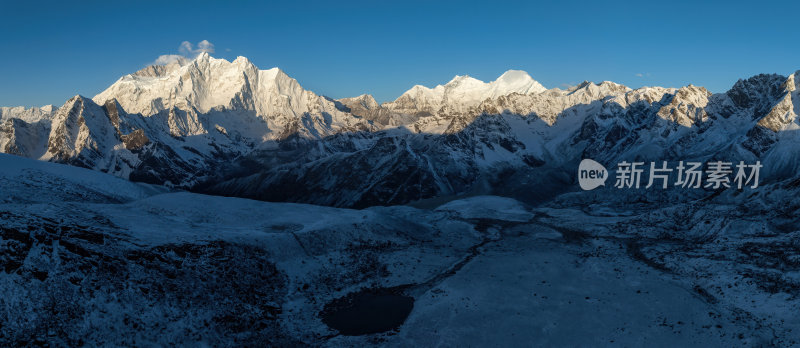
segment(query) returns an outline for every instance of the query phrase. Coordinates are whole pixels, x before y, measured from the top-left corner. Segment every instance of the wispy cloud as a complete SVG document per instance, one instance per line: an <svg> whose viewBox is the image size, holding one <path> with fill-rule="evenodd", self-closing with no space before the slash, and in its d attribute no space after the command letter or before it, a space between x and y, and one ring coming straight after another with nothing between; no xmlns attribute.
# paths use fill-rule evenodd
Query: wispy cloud
<svg viewBox="0 0 800 348"><path fill-rule="evenodd" d="M184 56L188 58L194 58L198 55L202 53L215 53L214 45L207 40L201 40L197 45L195 49L189 41L183 41L179 48L179 52Z"/></svg>
<svg viewBox="0 0 800 348"><path fill-rule="evenodd" d="M185 59L185 57L178 55L170 54L172 55L162 55L157 58L153 64L158 65L167 65L174 62L179 61L182 59Z"/></svg>
<svg viewBox="0 0 800 348"><path fill-rule="evenodd" d="M180 54L175 54L161 55L151 64L160 65L166 65L184 59L193 59L202 53L214 53L215 49L213 44L207 40L199 41L196 46L187 41L183 41L180 45L178 50Z"/></svg>
<svg viewBox="0 0 800 348"><path fill-rule="evenodd" d="M576 86L578 84L574 82L569 82L571 83L561 83L559 86L563 89L567 90Z"/></svg>
<svg viewBox="0 0 800 348"><path fill-rule="evenodd" d="M649 73L636 73L635 76L640 78L649 77L650 77L651 74Z"/></svg>

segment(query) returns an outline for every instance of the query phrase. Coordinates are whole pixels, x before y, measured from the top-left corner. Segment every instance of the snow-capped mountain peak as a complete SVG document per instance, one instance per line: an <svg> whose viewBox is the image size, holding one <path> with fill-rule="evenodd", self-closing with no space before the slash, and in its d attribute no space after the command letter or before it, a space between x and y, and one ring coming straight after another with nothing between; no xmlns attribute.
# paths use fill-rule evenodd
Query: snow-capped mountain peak
<svg viewBox="0 0 800 348"><path fill-rule="evenodd" d="M356 97L348 98L343 98L338 101L345 103L347 105L356 104L363 108L367 110L378 108L381 106L377 102L372 95L368 94L363 94Z"/></svg>
<svg viewBox="0 0 800 348"><path fill-rule="evenodd" d="M456 88L468 88L482 85L485 83L468 75L455 75L449 82L444 85L445 88L455 89Z"/></svg>
<svg viewBox="0 0 800 348"><path fill-rule="evenodd" d="M26 122L34 122L51 117L57 108L52 105L44 105L46 106L27 108L22 106L12 107L0 107L0 122L5 120L14 118L16 119L20 119Z"/></svg>
<svg viewBox="0 0 800 348"><path fill-rule="evenodd" d="M107 89L93 98L96 103L101 104L110 99L117 99L127 112L149 116L174 107L188 111L196 110L204 114L215 107L233 108L239 106L254 108L261 117L282 112L303 113L303 105L286 105L291 103L303 104L303 94L307 92L293 79L278 69L259 70L246 58L240 57L232 62L215 58L204 52L190 62L176 61L164 66L152 65L136 73L124 76Z"/></svg>
<svg viewBox="0 0 800 348"><path fill-rule="evenodd" d="M544 92L546 88L532 78L527 72L520 70L508 70L494 81L489 84L493 85L492 97L494 98L513 93L527 94Z"/></svg>
<svg viewBox="0 0 800 348"><path fill-rule="evenodd" d="M6 119L4 108L0 128L0 151L97 169L134 180L190 188L204 187L215 192L274 200L291 200L346 206L395 203L462 192L476 184L475 178L503 166L560 170L582 156L610 162L622 158L686 158L738 151L748 158L765 158L780 145L787 149L795 143L788 130L800 129L797 76L761 75L737 82L727 93L713 95L702 87L690 86L679 88L644 87L634 90L612 82L585 82L567 90L545 88L524 71L510 70L488 83L463 74L433 88L416 85L394 101L380 105L370 95L334 100L310 92L279 68L260 70L244 56L229 61L202 54L190 62L178 59L125 76L91 100L78 96L56 111L41 110L27 122L20 118ZM334 196L325 194L335 188L349 192Z"/></svg>
<svg viewBox="0 0 800 348"><path fill-rule="evenodd" d="M231 62L213 57L204 52L191 61L177 60L163 66L151 66L136 73L124 76L107 89L93 98L96 103L101 105L110 100L116 100L126 113L149 117L160 115L168 120L169 129L171 136L186 136L220 132L224 134L238 134L249 138L255 143L296 134L306 137L316 138L345 130L371 129L370 123L337 109L336 103L305 89L294 79L278 68L260 70L245 57L239 57Z"/></svg>
<svg viewBox="0 0 800 348"><path fill-rule="evenodd" d="M790 75L789 75L784 85L784 89L789 92L792 92L797 90L800 89L800 79L798 79L798 75L800 74L800 71L798 71L794 73Z"/></svg>
<svg viewBox="0 0 800 348"><path fill-rule="evenodd" d="M416 85L403 94L393 102L385 103L384 107L394 112L411 115L435 115L440 114L463 113L476 106L486 99L493 99L515 93L526 95L540 93L547 89L536 81L526 72L519 70L508 70L495 80L487 83L467 75L458 75L445 84L430 88L420 85Z"/></svg>

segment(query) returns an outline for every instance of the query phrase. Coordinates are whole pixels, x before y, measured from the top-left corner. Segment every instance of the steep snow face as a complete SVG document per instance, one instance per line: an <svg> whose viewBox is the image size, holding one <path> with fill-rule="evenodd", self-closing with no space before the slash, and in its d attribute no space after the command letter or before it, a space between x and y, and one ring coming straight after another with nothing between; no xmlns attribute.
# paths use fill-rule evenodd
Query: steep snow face
<svg viewBox="0 0 800 348"><path fill-rule="evenodd" d="M0 107L0 152L13 154L30 157L37 158L44 154L46 147L46 143L50 129L50 124L56 110L55 106L49 105L41 107L26 108L21 106L17 107Z"/></svg>
<svg viewBox="0 0 800 348"><path fill-rule="evenodd" d="M343 98L335 101L340 104L340 110L350 113L355 116L362 117L367 120L373 121L377 125L391 128L406 125L414 122L417 118L414 116L393 111L383 107L369 94L365 94L357 97L349 98Z"/></svg>
<svg viewBox="0 0 800 348"><path fill-rule="evenodd" d="M320 139L334 134L375 130L370 122L338 109L338 103L305 90L294 80L278 69L259 70L243 56L231 62L201 54L196 60L178 60L163 66L151 66L124 77L92 100L77 95L57 110L51 107L29 109L19 108L0 108L0 151L37 159L66 163L108 172L129 179L182 187L191 187L212 173L215 166L247 153L260 146L268 146L274 142L294 136L305 139Z"/></svg>
<svg viewBox="0 0 800 348"><path fill-rule="evenodd" d="M231 102L240 94L260 91L263 86L266 93L271 89L279 89L290 94L286 97L298 97L297 86L292 86L290 79L283 78L278 81L278 68L263 71L257 70L246 58L240 58L231 63L224 60L210 57L207 53L203 53L194 60L187 62L175 62L165 67L155 66L146 68L136 73L124 76L92 99L99 104L115 98L128 113L140 113L146 117L174 107L184 110L195 108L201 113L205 113L217 106L231 106ZM288 82L286 86L277 86L282 82Z"/></svg>
<svg viewBox="0 0 800 348"><path fill-rule="evenodd" d="M120 134L111 122L104 109L78 94L69 100L65 105L57 109L50 107L29 109L19 114L21 118L9 118L0 125L0 147L4 152L37 159L65 162L88 168L105 169L108 162L109 152L121 143Z"/></svg>
<svg viewBox="0 0 800 348"><path fill-rule="evenodd" d="M477 106L481 101L515 93L527 95L542 92L546 90L541 84L531 78L526 72L517 70L509 70L494 81L486 83L466 75L454 77L451 81L444 85L438 85L432 89L420 85L416 85L402 95L395 101L383 104L383 107L396 112L419 116L458 113L463 113L471 107Z"/></svg>
<svg viewBox="0 0 800 348"><path fill-rule="evenodd" d="M51 130L48 139L47 152L42 156L42 160L71 161L78 161L74 163L84 167L92 168L96 165L106 161L106 156L109 151L121 142L116 130L103 109L79 95L69 100L65 105L58 110L53 118Z"/></svg>
<svg viewBox="0 0 800 348"><path fill-rule="evenodd" d="M337 109L335 103L302 88L298 82L277 68L260 70L245 57L239 57L232 62L211 57L205 52L192 61L178 61L165 66L153 66L123 77L92 99L100 105L114 98L127 113L149 116L165 112L175 119L176 109L189 115L184 121L173 120L170 126L173 134L179 136L203 134L217 127L203 127L198 115L216 112L235 111L240 125L231 124L235 131L246 132L254 117L266 121L271 134L258 140L272 139L297 131L312 137L324 136L340 131L370 128L369 124Z"/></svg>
<svg viewBox="0 0 800 348"><path fill-rule="evenodd" d="M674 94L674 96L668 105L663 106L658 112L658 116L676 123L685 127L689 127L707 120L707 114L704 109L708 104L712 94L703 87L697 87L691 85L678 89Z"/></svg>
<svg viewBox="0 0 800 348"><path fill-rule="evenodd" d="M800 125L797 124L797 117L800 112L800 103L798 103L798 94L797 85L795 81L796 72L788 77L781 87L781 95L776 102L772 104L766 114L759 120L757 124L762 127L773 131L788 130L796 130L800 129Z"/></svg>
<svg viewBox="0 0 800 348"><path fill-rule="evenodd" d="M534 203L571 188L575 162L584 157L610 164L629 159L676 160L727 158L773 163L764 167L765 177L797 172L793 153L800 139L793 130L800 129L797 119L800 106L796 76L760 75L738 82L727 93L712 95L706 89L690 85L682 88L643 87L635 90L612 82L584 82L572 88L546 90L525 72L511 70L488 84L467 76L458 76L446 84L431 89L417 85L395 101L380 105L369 94L335 101L307 91L279 69L260 70L243 57L230 62L203 54L194 60L179 60L164 66L152 66L126 76L94 99L102 104L78 96L48 117L45 111L12 111L21 118L6 118L0 126L0 151L92 168L137 181L272 201L289 201L362 208L376 205L397 204L462 194L505 194ZM535 197L518 197L523 187L537 192ZM545 182L558 177L557 184Z"/></svg>
<svg viewBox="0 0 800 348"><path fill-rule="evenodd" d="M555 124L557 118L564 113L576 113L575 107L580 105L591 106L594 102L596 107L606 98L613 98L616 103L625 104L627 93L632 90L628 87L611 82L605 81L599 84L585 82L569 90L552 89L545 92L528 94L512 94L483 101L473 113L531 115L539 118L549 125ZM582 110L581 113L587 113L589 110Z"/></svg>
<svg viewBox="0 0 800 348"><path fill-rule="evenodd" d="M21 119L11 118L0 124L0 152L35 158L39 158L45 151L50 128L50 121L40 121L29 123Z"/></svg>
<svg viewBox="0 0 800 348"><path fill-rule="evenodd" d="M729 93L713 95L703 88L689 85L681 88L644 87L634 90L611 82L585 83L568 90L555 89L536 94L514 94L486 100L463 114L441 114L421 117L412 124L375 133L365 139L347 140L339 138L303 146L293 151L303 154L291 163L275 163L279 153L256 153L253 160L264 165L260 175L234 175L213 186L211 192L278 201L312 202L318 204L357 207L405 202L463 194L500 194L535 203L576 187L573 182L575 166L581 158L591 158L610 165L632 159L655 161L706 160L710 158L770 162L763 170L764 175L781 180L796 177L796 160L786 161L779 158L794 158L793 150L800 142L795 132L785 132L795 126L796 94L785 89L793 82L781 76L757 76L738 83Z"/></svg>
<svg viewBox="0 0 800 348"><path fill-rule="evenodd" d="M543 86L529 76L526 72L517 70L509 70L492 82L486 83L466 75L462 76L455 76L449 83L431 88L419 85L414 86L394 101L378 105L370 94L352 98L345 98L336 100L345 107L346 111L365 118L385 127L409 126L410 130L418 132L427 132L442 133L448 128L443 126L444 119L476 113L476 108L481 102L488 101L517 94L522 95L535 95L546 90ZM421 124L414 124L422 118L434 116L439 118L423 120Z"/></svg>
<svg viewBox="0 0 800 348"><path fill-rule="evenodd" d="M0 107L0 123L10 119L18 119L30 123L46 120L51 118L57 108L53 104L40 107L26 108L21 106L15 107Z"/></svg>
<svg viewBox="0 0 800 348"><path fill-rule="evenodd" d="M513 93L528 94L543 92L546 88L532 78L527 72L519 70L508 70L494 81L489 83L489 98L495 98Z"/></svg>
<svg viewBox="0 0 800 348"><path fill-rule="evenodd" d="M349 98L344 98L337 100L351 108L358 107L364 110L373 110L379 108L380 104L376 101L372 95L364 94L357 97Z"/></svg>

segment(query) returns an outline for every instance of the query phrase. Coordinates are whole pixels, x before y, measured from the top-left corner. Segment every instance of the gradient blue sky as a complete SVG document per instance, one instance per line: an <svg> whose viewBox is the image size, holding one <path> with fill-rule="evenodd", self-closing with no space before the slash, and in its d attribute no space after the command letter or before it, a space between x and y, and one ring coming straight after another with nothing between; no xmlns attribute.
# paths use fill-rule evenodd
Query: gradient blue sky
<svg viewBox="0 0 800 348"><path fill-rule="evenodd" d="M477 2L461 1L344 2L284 1L271 3L251 2L164 2L132 1L74 2L0 1L0 106L62 104L75 93L92 97L123 75L134 72L164 54L176 54L182 41L196 43L205 39L216 45L214 56L231 60L241 55L247 57L262 69L278 66L310 90L336 98L372 93L379 101L392 100L415 84L430 86L447 82L456 74L467 74L489 82L508 69L522 69L550 89L582 82L609 80L635 87L650 85L677 87L691 83L709 88L713 92L725 92L737 79L760 73L789 74L800 68L800 38L797 27L800 2L610 1Z"/></svg>

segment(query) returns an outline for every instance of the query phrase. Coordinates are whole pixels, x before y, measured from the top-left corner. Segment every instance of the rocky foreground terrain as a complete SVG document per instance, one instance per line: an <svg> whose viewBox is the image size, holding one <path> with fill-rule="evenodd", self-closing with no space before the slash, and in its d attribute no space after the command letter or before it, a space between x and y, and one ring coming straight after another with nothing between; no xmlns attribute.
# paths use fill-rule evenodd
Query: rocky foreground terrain
<svg viewBox="0 0 800 348"><path fill-rule="evenodd" d="M532 342L545 345L648 345L783 346L800 344L799 292L800 254L797 223L791 212L797 200L784 188L769 190L771 197L755 197L756 204L737 202L736 193L724 194L710 202L700 200L671 204L646 202L624 203L613 190L566 194L536 208L509 198L482 196L453 200L429 210L397 205L358 210L209 196L130 182L93 171L0 154L0 294L0 342L4 345L311 345L315 346L412 345L526 345ZM397 314L397 322L374 322L375 310ZM782 200L786 209L770 209L769 199Z"/></svg>

